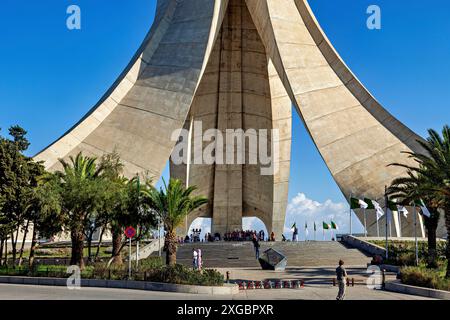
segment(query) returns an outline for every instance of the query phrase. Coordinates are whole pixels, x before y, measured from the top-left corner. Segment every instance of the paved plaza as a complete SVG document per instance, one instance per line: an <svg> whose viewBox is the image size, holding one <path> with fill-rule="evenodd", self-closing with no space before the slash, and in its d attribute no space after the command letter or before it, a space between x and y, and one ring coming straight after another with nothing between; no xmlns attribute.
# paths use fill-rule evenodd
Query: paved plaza
<svg viewBox="0 0 450 320"><path fill-rule="evenodd" d="M29 285L12 285L0 284L0 300L223 300L284 300L288 299L309 300L335 300L337 289L328 285L307 285L302 289L249 290L235 295L216 296L146 291L120 289L98 288L82 288L78 290L70 290L65 287L33 286ZM426 298L389 292L376 290L370 290L364 286L356 286L349 288L346 299L351 300L425 300Z"/></svg>

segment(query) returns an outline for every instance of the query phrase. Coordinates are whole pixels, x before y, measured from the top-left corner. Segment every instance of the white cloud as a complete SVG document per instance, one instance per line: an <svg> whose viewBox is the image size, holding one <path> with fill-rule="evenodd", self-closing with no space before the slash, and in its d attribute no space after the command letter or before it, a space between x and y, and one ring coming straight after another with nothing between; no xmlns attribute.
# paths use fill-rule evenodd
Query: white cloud
<svg viewBox="0 0 450 320"><path fill-rule="evenodd" d="M300 241L305 239L305 222L307 222L309 234L308 239L314 239L314 231L313 226L315 221L317 227L316 240L323 240L322 221L328 222L333 221L338 225L339 229L337 233L349 233L349 208L348 204L341 202L338 203L328 200L322 203L308 198L304 193L299 193L288 203L284 233L287 239L291 239L292 235L291 226L296 223L300 233L299 236ZM260 219L253 217L243 218L243 230L264 230L267 235L267 231L263 223ZM211 219L207 218L197 218L191 225L190 230L195 229L202 229L202 236L206 233L211 231ZM356 216L352 213L353 228L353 232L359 233L363 233L363 228ZM331 238L331 231L325 231L325 239L328 240ZM277 239L280 239L280 235L276 235Z"/></svg>
<svg viewBox="0 0 450 320"><path fill-rule="evenodd" d="M291 226L296 223L300 233L299 238L304 241L305 235L305 222L308 226L309 235L308 239L314 239L314 221L317 227L316 238L318 240L322 240L323 238L322 222L330 223L330 221L334 221L339 227L338 233L349 233L349 206L345 203L336 203L330 200L321 203L308 198L302 193L298 193L289 203L287 207L286 220L284 231L286 237L291 239L292 235ZM362 227L353 213L353 228L355 232L359 232L359 229ZM331 231L325 231L325 239L331 239Z"/></svg>

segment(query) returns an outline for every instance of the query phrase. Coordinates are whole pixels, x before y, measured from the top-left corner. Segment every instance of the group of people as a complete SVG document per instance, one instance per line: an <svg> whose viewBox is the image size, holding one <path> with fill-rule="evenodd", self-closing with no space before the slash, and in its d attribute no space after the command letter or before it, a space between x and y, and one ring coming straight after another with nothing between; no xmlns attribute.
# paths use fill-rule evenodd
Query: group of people
<svg viewBox="0 0 450 320"><path fill-rule="evenodd" d="M256 230L250 230L242 231L237 230L235 231L225 233L224 237L224 241L251 241L255 238L259 241L275 241L275 235L273 231L267 239L264 230L260 230L258 233Z"/></svg>
<svg viewBox="0 0 450 320"><path fill-rule="evenodd" d="M258 234L256 230L236 230L234 231L225 233L224 238L225 241L250 241L252 240L254 236L259 238L259 239L263 241L264 237L264 231L261 230Z"/></svg>
<svg viewBox="0 0 450 320"><path fill-rule="evenodd" d="M203 262L202 253L201 249L193 249L193 270L197 270L201 271L202 270Z"/></svg>

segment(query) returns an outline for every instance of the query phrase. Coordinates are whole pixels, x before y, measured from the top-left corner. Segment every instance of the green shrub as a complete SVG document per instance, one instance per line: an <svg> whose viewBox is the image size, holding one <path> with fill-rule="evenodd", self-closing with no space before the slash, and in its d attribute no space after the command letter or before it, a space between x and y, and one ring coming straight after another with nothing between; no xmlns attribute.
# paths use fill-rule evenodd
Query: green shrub
<svg viewBox="0 0 450 320"><path fill-rule="evenodd" d="M163 265L161 257L153 257L139 261L139 270L132 269L131 280L180 284L210 286L222 286L224 282L224 278L222 274L216 270L208 269L201 271L196 270L180 265L176 265L172 267ZM56 278L66 278L70 276L67 272L67 266L55 265L37 265L31 270L24 266L14 268L8 267L0 267L0 275L13 276L53 277ZM81 273L82 279L99 279L122 280L128 279L128 268L126 264L120 266L112 265L108 268L107 263L95 263L97 264L86 266Z"/></svg>
<svg viewBox="0 0 450 320"><path fill-rule="evenodd" d="M147 281L155 282L159 282L179 284L197 285L212 286L222 286L224 282L224 278L222 274L215 270L205 270L202 272L197 270L193 270L187 267L180 265L173 266L165 266L158 268L152 270L147 272Z"/></svg>
<svg viewBox="0 0 450 320"><path fill-rule="evenodd" d="M162 257L155 257L151 256L147 258L140 260L138 266L139 271L147 271L155 268L159 268L163 266L164 265Z"/></svg>
<svg viewBox="0 0 450 320"><path fill-rule="evenodd" d="M400 275L402 283L410 285L429 288L450 291L450 280L445 279L441 271L437 271L432 269L428 269L420 267L406 267L401 269L401 273Z"/></svg>
<svg viewBox="0 0 450 320"><path fill-rule="evenodd" d="M415 241L409 241L389 240L388 245L389 255L389 259L383 262L389 264L401 266L415 266ZM428 243L425 241L419 241L418 244L419 264L426 264L428 260ZM437 264L439 264L445 260L445 256L446 242L442 241L437 241L436 252ZM379 240L372 240L368 241L375 244L384 248L386 244L385 241Z"/></svg>

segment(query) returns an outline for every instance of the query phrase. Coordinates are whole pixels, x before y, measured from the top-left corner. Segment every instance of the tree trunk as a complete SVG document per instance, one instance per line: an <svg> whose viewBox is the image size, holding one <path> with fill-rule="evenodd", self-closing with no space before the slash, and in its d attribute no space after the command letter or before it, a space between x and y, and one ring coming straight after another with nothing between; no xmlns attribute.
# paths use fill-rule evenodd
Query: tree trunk
<svg viewBox="0 0 450 320"><path fill-rule="evenodd" d="M83 249L84 251L84 235L83 231L77 230L72 230L71 233L72 248L71 253L71 260L70 264L73 265L77 265L83 270L85 265L84 264Z"/></svg>
<svg viewBox="0 0 450 320"><path fill-rule="evenodd" d="M436 249L437 246L436 233L437 226L434 225L434 223L430 223L428 230L428 260L427 262L428 268L437 268L438 266L436 259L437 250Z"/></svg>
<svg viewBox="0 0 450 320"><path fill-rule="evenodd" d="M34 262L34 257L37 243L36 234L36 228L37 227L33 226L32 240L30 249L28 265L29 265L29 267L30 271L32 267Z"/></svg>
<svg viewBox="0 0 450 320"><path fill-rule="evenodd" d="M7 266L8 264L8 238L6 238L5 243L5 258L4 265Z"/></svg>
<svg viewBox="0 0 450 320"><path fill-rule="evenodd" d="M97 261L99 254L101 246L104 233L105 228L103 227L102 227L99 239L96 250L96 255L95 253L94 261Z"/></svg>
<svg viewBox="0 0 450 320"><path fill-rule="evenodd" d="M446 255L447 263L446 278L450 280L450 199L446 199L445 208L445 224L447 232L447 236Z"/></svg>
<svg viewBox="0 0 450 320"><path fill-rule="evenodd" d="M122 265L123 263L122 257L120 253L120 252L122 248L122 234L121 230L113 230L113 248L112 252L113 264Z"/></svg>
<svg viewBox="0 0 450 320"><path fill-rule="evenodd" d="M89 263L92 262L92 242L94 231L90 230L89 233L87 241L88 249L88 259Z"/></svg>
<svg viewBox="0 0 450 320"><path fill-rule="evenodd" d="M3 264L3 255L4 241L5 243L4 239L1 239L0 242L0 266L4 265Z"/></svg>
<svg viewBox="0 0 450 320"><path fill-rule="evenodd" d="M17 235L15 238L14 236L14 232L11 232L11 236L12 254L12 267L15 268L16 262L16 255L17 253L16 248L16 244L17 244L16 240L18 236L18 230L17 230L16 235Z"/></svg>
<svg viewBox="0 0 450 320"><path fill-rule="evenodd" d="M173 266L176 264L176 260L177 246L176 232L174 231L168 231L166 235L166 241L165 239L166 245L166 265Z"/></svg>
<svg viewBox="0 0 450 320"><path fill-rule="evenodd" d="M26 225L24 233L20 250L19 255L19 260L18 265L21 266L22 264L23 258L23 254L25 246L26 238L28 234L28 230L30 221L28 220L26 224Z"/></svg>

